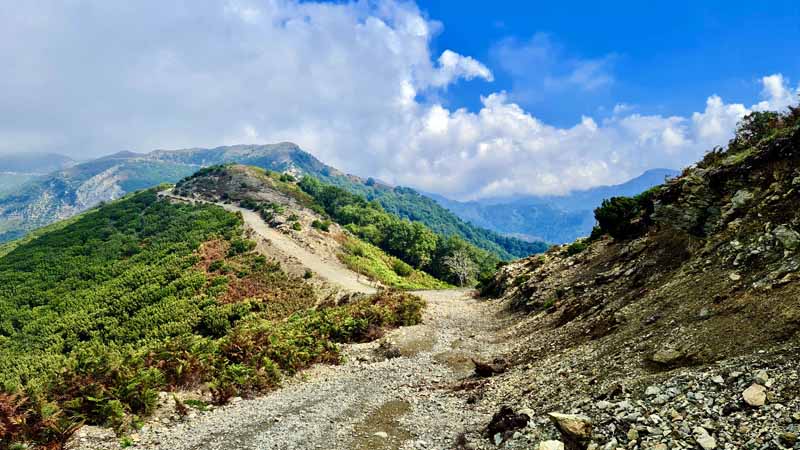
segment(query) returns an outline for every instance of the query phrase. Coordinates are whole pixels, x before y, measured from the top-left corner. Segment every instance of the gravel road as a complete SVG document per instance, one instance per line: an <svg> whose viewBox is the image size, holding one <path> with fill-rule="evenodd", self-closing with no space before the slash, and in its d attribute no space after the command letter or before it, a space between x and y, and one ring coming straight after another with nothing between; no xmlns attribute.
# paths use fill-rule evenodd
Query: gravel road
<svg viewBox="0 0 800 450"><path fill-rule="evenodd" d="M460 432L481 427L490 418L484 414L466 409L463 397L451 389L474 371L471 359L489 359L502 352L503 343L497 343L494 337L504 318L494 305L476 301L464 290L416 292L428 302L422 324L394 330L376 342L345 346L346 363L335 366L319 365L287 381L283 387L262 397L235 401L229 405L193 415L187 419L151 421L135 436L138 448L173 450L211 449L449 449ZM93 430L86 430L80 448L112 448L88 437ZM384 340L402 355L387 359L378 347Z"/></svg>

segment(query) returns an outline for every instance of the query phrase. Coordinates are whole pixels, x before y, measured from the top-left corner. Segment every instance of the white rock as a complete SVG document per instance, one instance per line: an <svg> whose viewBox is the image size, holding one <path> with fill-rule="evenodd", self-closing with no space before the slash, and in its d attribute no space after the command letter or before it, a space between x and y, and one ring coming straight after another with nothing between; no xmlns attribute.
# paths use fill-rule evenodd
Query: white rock
<svg viewBox="0 0 800 450"><path fill-rule="evenodd" d="M374 436L384 439L385 439L389 438L388 433L381 431L375 433L374 432Z"/></svg>
<svg viewBox="0 0 800 450"><path fill-rule="evenodd" d="M543 441L539 443L538 450L564 450L565 447L563 442L555 440L551 440L547 441Z"/></svg>
<svg viewBox="0 0 800 450"><path fill-rule="evenodd" d="M742 396L745 402L750 405L756 407L763 406L766 402L766 389L764 386L757 384L753 384L743 392Z"/></svg>
<svg viewBox="0 0 800 450"><path fill-rule="evenodd" d="M645 392L646 397L647 396L655 396L660 394L662 389L657 386L648 386Z"/></svg>
<svg viewBox="0 0 800 450"><path fill-rule="evenodd" d="M717 445L715 438L708 433L703 427L697 427L693 429L695 440L704 450L708 450L715 449Z"/></svg>

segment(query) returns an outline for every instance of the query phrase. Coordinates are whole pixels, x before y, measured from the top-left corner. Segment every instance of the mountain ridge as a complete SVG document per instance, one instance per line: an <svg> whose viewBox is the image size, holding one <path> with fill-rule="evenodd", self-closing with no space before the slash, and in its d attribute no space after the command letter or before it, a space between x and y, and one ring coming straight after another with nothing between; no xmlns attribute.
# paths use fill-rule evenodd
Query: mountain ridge
<svg viewBox="0 0 800 450"><path fill-rule="evenodd" d="M557 243L571 242L577 238L588 235L595 223L593 211L606 198L635 195L663 182L667 178L676 176L680 172L670 169L649 169L639 176L618 185L599 186L586 190L576 191L564 196L516 196L505 198L495 198L466 202L460 202L435 194L428 195L461 218L476 225L493 231L526 239L542 240Z"/></svg>
<svg viewBox="0 0 800 450"><path fill-rule="evenodd" d="M33 180L0 197L0 242L16 238L35 228L72 216L102 202L117 199L126 193L151 187L165 182L174 183L203 167L228 163L235 163L260 167L264 169L298 175L306 174L380 202L387 211L408 219L423 222L437 232L446 235L458 235L503 259L524 256L546 250L547 246L541 242L528 242L500 235L465 222L432 200L409 188L387 186L370 178L365 179L345 173L324 163L292 142L282 142L277 144L224 146L212 148L193 148L173 150L155 150L148 153L120 152L101 158L81 163Z"/></svg>

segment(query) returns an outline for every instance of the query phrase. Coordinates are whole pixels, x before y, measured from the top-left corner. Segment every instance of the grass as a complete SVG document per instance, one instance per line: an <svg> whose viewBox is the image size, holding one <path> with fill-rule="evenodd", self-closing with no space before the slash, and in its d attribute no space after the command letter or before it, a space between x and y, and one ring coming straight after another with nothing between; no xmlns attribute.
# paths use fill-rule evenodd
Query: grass
<svg viewBox="0 0 800 450"><path fill-rule="evenodd" d="M424 272L412 268L398 259L388 255L378 248L349 235L343 245L345 250L339 256L340 260L350 269L392 288L408 290L433 289L441 289L452 288L449 284L439 280Z"/></svg>

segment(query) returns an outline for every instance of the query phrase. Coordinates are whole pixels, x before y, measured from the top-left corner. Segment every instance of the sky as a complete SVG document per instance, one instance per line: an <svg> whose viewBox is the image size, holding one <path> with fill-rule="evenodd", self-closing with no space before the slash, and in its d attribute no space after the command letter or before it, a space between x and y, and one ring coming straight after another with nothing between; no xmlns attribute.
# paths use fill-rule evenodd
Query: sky
<svg viewBox="0 0 800 450"><path fill-rule="evenodd" d="M71 0L24 2L1 1L9 12L0 17L0 115L0 153L60 152L82 160L115 152L291 141L341 170L464 200L521 194L546 195L623 182L653 167L680 168L698 160L706 151L729 140L739 119L753 110L780 110L798 102L800 81L800 1L545 2L401 1L318 2L287 0L203 0L163 1Z"/></svg>

